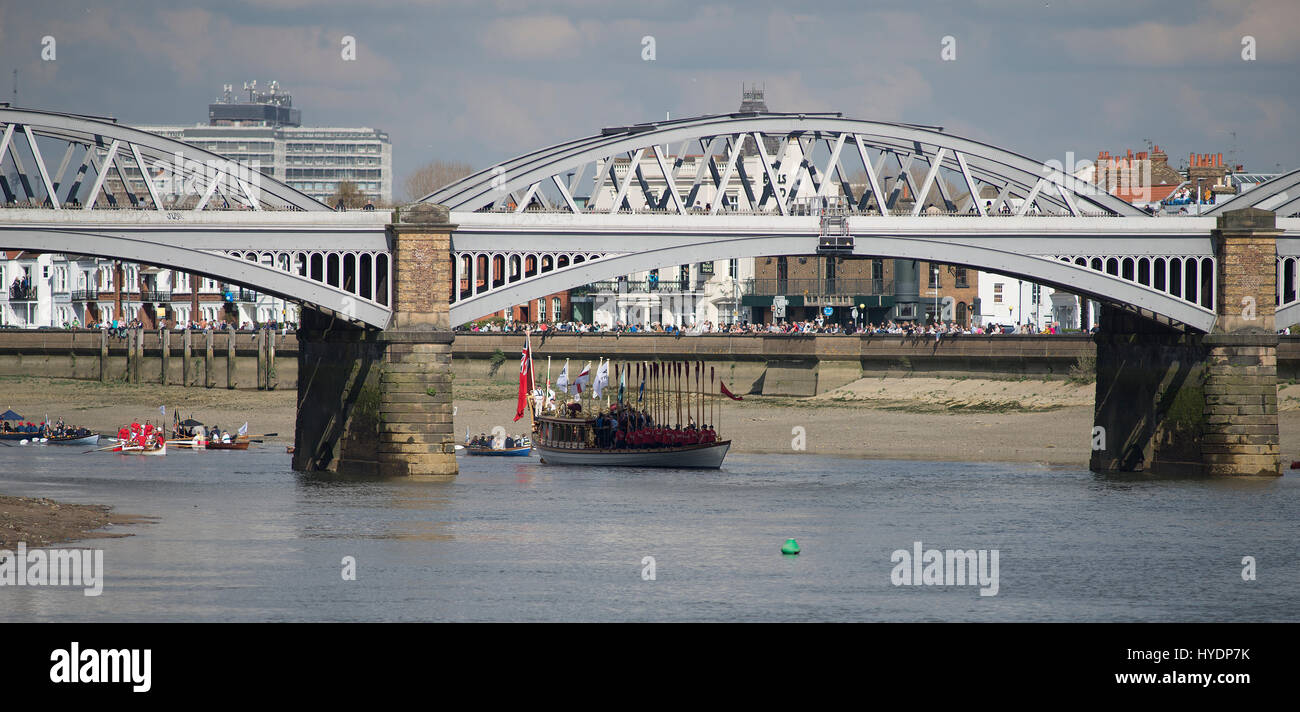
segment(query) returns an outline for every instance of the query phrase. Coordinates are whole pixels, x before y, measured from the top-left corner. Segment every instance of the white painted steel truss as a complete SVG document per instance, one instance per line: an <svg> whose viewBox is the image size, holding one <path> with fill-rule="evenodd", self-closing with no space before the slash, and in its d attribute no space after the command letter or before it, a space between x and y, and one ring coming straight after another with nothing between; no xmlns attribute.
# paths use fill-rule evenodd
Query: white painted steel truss
<svg viewBox="0 0 1300 712"><path fill-rule="evenodd" d="M1280 218L1300 216L1300 168L1276 177L1240 194L1225 202L1217 205L1203 214L1211 216L1218 216L1225 212L1249 207L1272 211Z"/></svg>
<svg viewBox="0 0 1300 712"><path fill-rule="evenodd" d="M118 124L114 119L14 108L0 105L0 202L9 207L42 207L56 210L134 208L160 211L247 210L330 210L327 206L275 179L226 158L191 145ZM61 156L55 171L45 159Z"/></svg>
<svg viewBox="0 0 1300 712"><path fill-rule="evenodd" d="M1143 211L1069 174L1001 148L948 134L935 127L849 119L837 114L744 113L701 117L604 129L600 134L548 147L490 167L422 198L457 211L555 211L579 214L660 211L684 215L715 215L722 213L790 215L804 212L824 199L846 206L852 213L912 216L940 213L992 217L1005 215L1142 216Z"/></svg>

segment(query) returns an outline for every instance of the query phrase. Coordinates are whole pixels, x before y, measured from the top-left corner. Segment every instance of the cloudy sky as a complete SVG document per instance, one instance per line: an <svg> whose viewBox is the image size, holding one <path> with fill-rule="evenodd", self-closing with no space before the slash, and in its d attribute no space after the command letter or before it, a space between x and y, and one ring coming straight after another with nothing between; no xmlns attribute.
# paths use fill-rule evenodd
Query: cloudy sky
<svg viewBox="0 0 1300 712"><path fill-rule="evenodd" d="M373 126L390 132L398 180L431 158L461 160L479 168L539 147L596 132L604 126L736 110L742 83L762 83L774 111L839 111L853 117L931 124L1043 160L1145 148L1147 139L1167 149L1176 168L1190 153L1222 152L1256 171L1300 168L1300 2L1293 0L959 0L951 2L842 0L786 2L762 0L551 0L545 3L508 0L88 0L0 0L0 101L8 101L18 69L18 105L116 117L130 124L199 123L224 84L277 80L293 97L306 125ZM342 59L344 36L356 38L356 61ZM655 60L643 60L645 36L654 37ZM53 37L54 61L41 57ZM944 61L945 36L956 59Z"/></svg>

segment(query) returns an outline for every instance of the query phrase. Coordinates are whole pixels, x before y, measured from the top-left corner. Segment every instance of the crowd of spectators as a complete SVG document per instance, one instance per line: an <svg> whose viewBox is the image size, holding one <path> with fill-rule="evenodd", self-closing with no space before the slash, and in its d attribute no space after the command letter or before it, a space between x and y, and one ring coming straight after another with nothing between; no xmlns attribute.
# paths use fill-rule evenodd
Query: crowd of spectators
<svg viewBox="0 0 1300 712"><path fill-rule="evenodd" d="M754 323L716 324L710 321L698 322L692 326L684 328L654 322L648 325L618 323L608 326L571 322L547 323L505 322L494 320L462 326L459 330L480 333L522 333L527 330L544 336L553 333L568 333L627 334L647 333L677 335L720 334L744 335L801 334L848 335L889 334L909 336L933 336L1023 334L1057 334L1068 333L1056 321L1041 327L1031 324L997 325L961 325L955 322L921 324L907 321L891 321L879 323L839 324L818 318L813 320Z"/></svg>
<svg viewBox="0 0 1300 712"><path fill-rule="evenodd" d="M278 322L274 320L262 322L244 322L238 325L228 321L200 319L196 321L180 322L164 318L157 328L163 327L176 331L188 329L199 331L255 331L265 329L282 331L282 335L297 329L297 325L291 322ZM94 329L106 329L119 338L125 338L128 329L144 327L143 322L137 318L129 321L115 319L86 324L85 328ZM63 328L68 329L82 328L77 320L63 323Z"/></svg>

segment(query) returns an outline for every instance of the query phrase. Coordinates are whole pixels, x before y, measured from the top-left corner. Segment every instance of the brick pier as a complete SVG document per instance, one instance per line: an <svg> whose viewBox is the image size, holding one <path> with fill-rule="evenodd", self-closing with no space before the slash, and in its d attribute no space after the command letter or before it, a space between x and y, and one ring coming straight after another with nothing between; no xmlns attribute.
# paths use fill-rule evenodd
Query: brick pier
<svg viewBox="0 0 1300 712"><path fill-rule="evenodd" d="M1210 334L1186 334L1129 313L1105 308L1096 340L1097 385L1091 469L1100 472L1144 471L1167 475L1280 476L1277 394L1277 348L1280 341L1275 328L1276 239L1279 234L1273 213L1253 208L1224 213L1212 234L1216 260L1216 323Z"/></svg>
<svg viewBox="0 0 1300 712"><path fill-rule="evenodd" d="M299 400L294 466L295 470L442 480L457 475L452 418L451 350L453 341L448 304L452 275L450 242L452 229L445 207L421 204L395 210L389 229L392 247L392 320L383 332L366 331L330 317L305 310L299 334Z"/></svg>

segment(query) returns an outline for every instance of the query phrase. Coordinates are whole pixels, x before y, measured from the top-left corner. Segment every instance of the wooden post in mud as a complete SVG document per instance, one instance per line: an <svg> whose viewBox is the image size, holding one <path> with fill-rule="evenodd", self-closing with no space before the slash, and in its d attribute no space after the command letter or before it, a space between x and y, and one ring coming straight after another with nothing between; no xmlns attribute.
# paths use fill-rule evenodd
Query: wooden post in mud
<svg viewBox="0 0 1300 712"><path fill-rule="evenodd" d="M257 347L257 390L262 391L266 391L266 329L259 329L256 336L253 340Z"/></svg>
<svg viewBox="0 0 1300 712"><path fill-rule="evenodd" d="M165 325L159 331L160 354L161 370L160 384L164 386L169 385L169 370L170 354L169 331Z"/></svg>
<svg viewBox="0 0 1300 712"><path fill-rule="evenodd" d="M100 381L107 383L110 379L109 375L108 332L108 328L101 328L100 349Z"/></svg>
<svg viewBox="0 0 1300 712"><path fill-rule="evenodd" d="M138 338L138 331L134 328L127 328L127 335L126 345L127 354L125 380L129 383L133 384L138 383L138 370L136 367L136 341Z"/></svg>
<svg viewBox="0 0 1300 712"><path fill-rule="evenodd" d="M191 377L192 341L192 330L188 327L183 330L183 352L182 375L182 385L188 387L194 384Z"/></svg>
<svg viewBox="0 0 1300 712"><path fill-rule="evenodd" d="M213 334L211 328L205 329L204 381L204 387L211 388L215 386L214 365L214 351Z"/></svg>
<svg viewBox="0 0 1300 712"><path fill-rule="evenodd" d="M227 332L226 381L226 389L233 389L237 387L236 372L236 331L230 328Z"/></svg>
<svg viewBox="0 0 1300 712"><path fill-rule="evenodd" d="M268 330L267 353L267 390L275 390L278 384L278 380L275 367L275 347L276 335L274 330Z"/></svg>
<svg viewBox="0 0 1300 712"><path fill-rule="evenodd" d="M145 329L142 325L135 328L136 334L136 342L135 346L136 352L136 359L134 365L133 374L134 382L138 384L142 382L142 368L144 352Z"/></svg>

